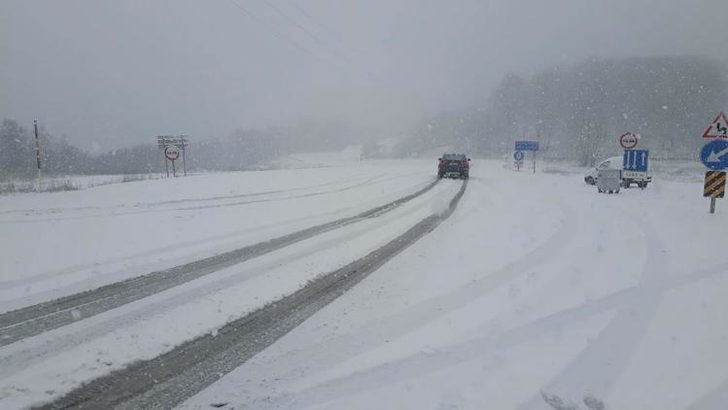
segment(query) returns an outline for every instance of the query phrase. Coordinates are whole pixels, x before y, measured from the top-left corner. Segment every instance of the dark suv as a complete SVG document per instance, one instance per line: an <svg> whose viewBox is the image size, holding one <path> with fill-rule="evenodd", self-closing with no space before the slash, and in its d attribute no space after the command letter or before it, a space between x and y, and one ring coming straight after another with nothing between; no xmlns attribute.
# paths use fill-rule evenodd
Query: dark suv
<svg viewBox="0 0 728 410"><path fill-rule="evenodd" d="M468 158L463 154L445 154L439 159L438 168L438 178L449 177L457 177L465 179L469 178L469 164L470 158Z"/></svg>

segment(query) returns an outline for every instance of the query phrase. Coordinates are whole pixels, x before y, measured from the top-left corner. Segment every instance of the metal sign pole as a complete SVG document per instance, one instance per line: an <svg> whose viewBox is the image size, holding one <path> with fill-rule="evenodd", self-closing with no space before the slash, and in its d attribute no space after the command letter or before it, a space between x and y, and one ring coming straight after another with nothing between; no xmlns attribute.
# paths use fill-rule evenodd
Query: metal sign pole
<svg viewBox="0 0 728 410"><path fill-rule="evenodd" d="M533 172L535 175L536 171L536 151L532 151L533 168Z"/></svg>
<svg viewBox="0 0 728 410"><path fill-rule="evenodd" d="M175 162L174 160L171 160L173 173L173 176L176 177Z"/></svg>
<svg viewBox="0 0 728 410"><path fill-rule="evenodd" d="M711 198L710 205L710 213L713 214L715 213L716 202L716 198Z"/></svg>
<svg viewBox="0 0 728 410"><path fill-rule="evenodd" d="M38 179L37 184L37 192L40 192L41 188L42 181L41 166L40 147L37 120L34 120L34 130L36 150L36 155Z"/></svg>
<svg viewBox="0 0 728 410"><path fill-rule="evenodd" d="M186 147L187 145L186 140L184 136L181 137L182 154L183 164L183 168L184 176L187 176L186 167Z"/></svg>

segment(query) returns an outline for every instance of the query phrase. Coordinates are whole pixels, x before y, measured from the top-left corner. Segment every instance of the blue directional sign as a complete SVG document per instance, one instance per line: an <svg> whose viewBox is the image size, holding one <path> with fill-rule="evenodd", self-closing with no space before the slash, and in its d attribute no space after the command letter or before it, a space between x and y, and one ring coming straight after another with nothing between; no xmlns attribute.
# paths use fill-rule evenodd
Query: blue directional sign
<svg viewBox="0 0 728 410"><path fill-rule="evenodd" d="M701 151L701 160L706 167L713 170L723 170L728 168L728 141L724 139L716 139L706 144Z"/></svg>
<svg viewBox="0 0 728 410"><path fill-rule="evenodd" d="M516 141L515 144L515 150L518 151L539 151L539 142L537 141Z"/></svg>
<svg viewBox="0 0 728 410"><path fill-rule="evenodd" d="M521 161L523 160L525 155L523 151L515 151L513 155L514 160L517 161Z"/></svg>
<svg viewBox="0 0 728 410"><path fill-rule="evenodd" d="M643 172L647 172L648 168L648 160L649 150L625 150L623 160L623 169L627 171Z"/></svg>

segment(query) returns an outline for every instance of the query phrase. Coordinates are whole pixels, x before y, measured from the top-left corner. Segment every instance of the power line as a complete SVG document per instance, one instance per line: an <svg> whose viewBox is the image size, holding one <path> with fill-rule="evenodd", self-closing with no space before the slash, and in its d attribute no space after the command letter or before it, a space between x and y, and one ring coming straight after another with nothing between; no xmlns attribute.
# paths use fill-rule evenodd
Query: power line
<svg viewBox="0 0 728 410"><path fill-rule="evenodd" d="M365 67L358 67L345 55L334 49L330 49L321 38L310 31L296 20L285 13L278 7L273 4L268 0L262 0L272 9L308 36L325 51L329 51L325 55L329 61L339 65L348 65L354 68L359 68L365 76L370 80L374 80L374 75ZM229 0L232 4L245 14L249 18L261 25L277 38L283 41L287 41L300 50L320 60L324 60L322 56L289 37L282 34L272 25L267 22L235 0Z"/></svg>
<svg viewBox="0 0 728 410"><path fill-rule="evenodd" d="M326 43L319 37L311 31L307 29L304 25L300 24L296 19L290 16L284 12L275 4L268 0L263 0L266 4L287 21L292 24L303 32L309 37L324 50L329 52L333 55L342 60L347 60L346 57L336 50L334 49L330 49Z"/></svg>
<svg viewBox="0 0 728 410"><path fill-rule="evenodd" d="M298 4L293 1L289 0L288 2L291 6L295 8L310 21L317 25L326 31L330 31L328 28L319 22L304 9L298 5Z"/></svg>
<svg viewBox="0 0 728 410"><path fill-rule="evenodd" d="M247 16L268 30L272 34L277 38L283 41L287 41L301 51L310 55L316 58L321 58L310 50L289 37L285 37L275 30L275 28L268 24L262 19L243 6L235 0L228 0Z"/></svg>
<svg viewBox="0 0 728 410"><path fill-rule="evenodd" d="M297 20L286 13L279 7L269 0L262 0L279 15L280 15L307 35L322 48L330 53L332 57L336 57L339 61L338 62L358 70L370 81L375 81L375 75L365 66L361 66L356 64L347 53L342 52L333 44L324 41L317 35ZM289 0L289 3L315 24L325 29L327 28L316 21L312 16L299 6Z"/></svg>
<svg viewBox="0 0 728 410"><path fill-rule="evenodd" d="M331 34L332 32L334 35L328 37L333 39L330 43L335 43L334 46L338 46L340 49L343 45L339 36L337 35L336 30L332 29L329 25L324 24L310 13L305 10L304 8L299 5L293 0L287 0L287 2L290 6L294 8L310 22L314 24L313 25L318 27L318 31ZM356 50L352 50L351 47L345 47L349 54L360 54Z"/></svg>

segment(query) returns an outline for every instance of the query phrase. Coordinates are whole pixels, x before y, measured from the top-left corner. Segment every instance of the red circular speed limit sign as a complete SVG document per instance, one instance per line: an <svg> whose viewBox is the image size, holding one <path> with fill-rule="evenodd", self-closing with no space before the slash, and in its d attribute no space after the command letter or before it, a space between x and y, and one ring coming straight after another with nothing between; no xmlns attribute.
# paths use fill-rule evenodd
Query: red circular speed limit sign
<svg viewBox="0 0 728 410"><path fill-rule="evenodd" d="M172 161L174 161L178 159L180 155L180 153L179 149L175 146L167 146L164 153L166 158Z"/></svg>
<svg viewBox="0 0 728 410"><path fill-rule="evenodd" d="M636 147L638 143L638 136L634 133L628 132L623 134L619 137L619 141L620 145L623 149L632 149Z"/></svg>

